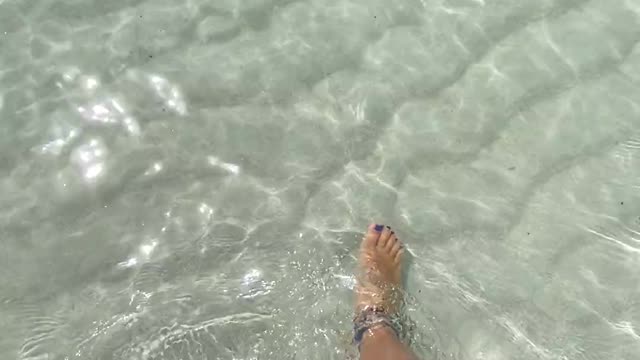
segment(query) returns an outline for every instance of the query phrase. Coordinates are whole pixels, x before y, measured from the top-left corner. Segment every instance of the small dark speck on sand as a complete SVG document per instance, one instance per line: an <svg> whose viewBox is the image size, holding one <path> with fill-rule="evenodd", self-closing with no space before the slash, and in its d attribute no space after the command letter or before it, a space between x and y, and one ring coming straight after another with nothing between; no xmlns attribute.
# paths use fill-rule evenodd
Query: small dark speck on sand
<svg viewBox="0 0 640 360"><path fill-rule="evenodd" d="M513 167L509 167L508 170L512 171L516 170L516 166L511 166Z"/></svg>
<svg viewBox="0 0 640 360"><path fill-rule="evenodd" d="M624 202L620 202L620 205L624 205Z"/></svg>
<svg viewBox="0 0 640 360"><path fill-rule="evenodd" d="M527 232L528 237L530 234L530 232Z"/></svg>
<svg viewBox="0 0 640 360"><path fill-rule="evenodd" d="M150 60L152 57L153 59L153 55L149 55Z"/></svg>

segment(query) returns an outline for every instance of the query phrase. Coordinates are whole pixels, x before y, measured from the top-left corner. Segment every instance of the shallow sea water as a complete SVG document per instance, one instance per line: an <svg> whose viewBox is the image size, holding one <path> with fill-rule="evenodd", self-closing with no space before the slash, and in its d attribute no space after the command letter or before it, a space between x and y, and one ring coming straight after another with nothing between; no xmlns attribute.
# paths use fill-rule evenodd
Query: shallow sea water
<svg viewBox="0 0 640 360"><path fill-rule="evenodd" d="M640 359L640 85L640 2L633 0L334 0L190 0L183 2L164 0L0 0L0 359L118 359L343 359L354 354L350 341L354 257L362 230L372 221L393 225L408 248L406 338L424 359Z"/></svg>

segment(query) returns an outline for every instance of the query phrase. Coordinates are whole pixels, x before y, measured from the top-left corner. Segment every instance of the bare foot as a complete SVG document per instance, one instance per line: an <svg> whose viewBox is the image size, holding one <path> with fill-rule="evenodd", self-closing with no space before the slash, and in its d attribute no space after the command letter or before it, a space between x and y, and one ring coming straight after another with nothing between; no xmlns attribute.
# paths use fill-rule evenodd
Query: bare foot
<svg viewBox="0 0 640 360"><path fill-rule="evenodd" d="M357 297L356 304L356 312L358 313L366 308L375 308L381 310L390 315L396 312L401 302L401 266L403 255L402 245L390 228L373 224L369 226L361 245L359 257L358 282L356 292Z"/></svg>

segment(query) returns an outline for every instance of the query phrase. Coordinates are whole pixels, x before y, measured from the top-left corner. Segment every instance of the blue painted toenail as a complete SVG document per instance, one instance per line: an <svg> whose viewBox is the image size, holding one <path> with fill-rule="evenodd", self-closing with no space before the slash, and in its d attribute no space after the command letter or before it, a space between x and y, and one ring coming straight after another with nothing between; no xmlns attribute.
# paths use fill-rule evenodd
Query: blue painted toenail
<svg viewBox="0 0 640 360"><path fill-rule="evenodd" d="M384 228L384 225L382 225L376 224L375 229L377 232L381 232Z"/></svg>

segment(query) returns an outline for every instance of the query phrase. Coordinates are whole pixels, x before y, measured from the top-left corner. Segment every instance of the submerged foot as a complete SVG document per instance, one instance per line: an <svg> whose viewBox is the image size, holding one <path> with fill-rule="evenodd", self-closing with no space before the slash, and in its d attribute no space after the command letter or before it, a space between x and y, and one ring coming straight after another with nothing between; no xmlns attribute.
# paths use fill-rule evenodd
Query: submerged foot
<svg viewBox="0 0 640 360"><path fill-rule="evenodd" d="M361 245L359 257L358 281L356 292L357 297L356 304L356 313L368 308L381 310L390 315L395 313L398 309L402 300L401 291L401 267L404 250L401 243L390 228L379 225L371 224L367 231Z"/></svg>

